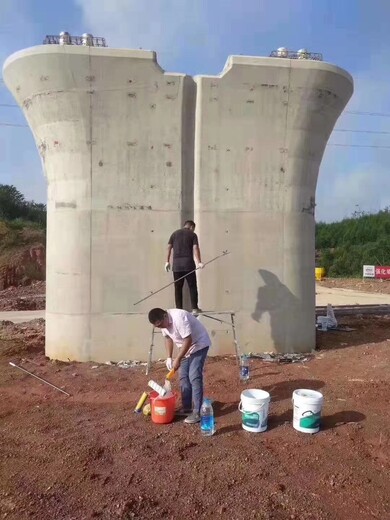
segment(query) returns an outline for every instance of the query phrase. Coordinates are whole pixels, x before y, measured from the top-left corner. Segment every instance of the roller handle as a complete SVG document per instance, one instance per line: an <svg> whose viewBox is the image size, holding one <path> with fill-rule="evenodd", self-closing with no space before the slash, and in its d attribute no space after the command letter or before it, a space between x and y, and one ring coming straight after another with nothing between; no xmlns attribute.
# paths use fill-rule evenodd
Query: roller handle
<svg viewBox="0 0 390 520"><path fill-rule="evenodd" d="M143 406L145 402L148 397L148 393L147 392L143 392L134 410L134 413L140 413Z"/></svg>
<svg viewBox="0 0 390 520"><path fill-rule="evenodd" d="M170 370L168 374L167 374L165 379L169 381L173 378L175 374L175 370L173 369L171 370Z"/></svg>

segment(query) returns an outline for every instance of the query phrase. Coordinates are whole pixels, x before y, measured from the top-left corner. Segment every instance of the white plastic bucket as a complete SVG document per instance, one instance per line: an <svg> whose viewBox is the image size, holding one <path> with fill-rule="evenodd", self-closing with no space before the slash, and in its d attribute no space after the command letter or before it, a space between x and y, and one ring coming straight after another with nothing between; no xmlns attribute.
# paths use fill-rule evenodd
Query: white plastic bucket
<svg viewBox="0 0 390 520"><path fill-rule="evenodd" d="M242 426L244 430L251 432L264 432L267 428L269 403L271 398L269 393L265 391L257 389L247 389L242 392L238 409L242 414Z"/></svg>
<svg viewBox="0 0 390 520"><path fill-rule="evenodd" d="M292 400L293 402L293 427L300 432L309 433L313 434L318 432L320 428L320 421L323 402L323 395L317 391L306 389L298 389L293 392Z"/></svg>

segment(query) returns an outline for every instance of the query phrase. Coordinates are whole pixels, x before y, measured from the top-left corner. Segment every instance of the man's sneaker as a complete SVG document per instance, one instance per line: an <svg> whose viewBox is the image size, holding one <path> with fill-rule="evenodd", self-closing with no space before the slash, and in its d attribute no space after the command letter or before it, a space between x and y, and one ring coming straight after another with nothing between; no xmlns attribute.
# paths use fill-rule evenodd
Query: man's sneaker
<svg viewBox="0 0 390 520"><path fill-rule="evenodd" d="M200 415L197 413L195 412L193 413L184 419L184 422L188 424L195 424L199 422L200 422Z"/></svg>
<svg viewBox="0 0 390 520"><path fill-rule="evenodd" d="M192 314L196 316L197 315L202 313L203 311L201 309L197 308L192 310Z"/></svg>
<svg viewBox="0 0 390 520"><path fill-rule="evenodd" d="M181 416L186 417L192 414L192 409L185 409L181 408L175 411L175 415L180 417Z"/></svg>

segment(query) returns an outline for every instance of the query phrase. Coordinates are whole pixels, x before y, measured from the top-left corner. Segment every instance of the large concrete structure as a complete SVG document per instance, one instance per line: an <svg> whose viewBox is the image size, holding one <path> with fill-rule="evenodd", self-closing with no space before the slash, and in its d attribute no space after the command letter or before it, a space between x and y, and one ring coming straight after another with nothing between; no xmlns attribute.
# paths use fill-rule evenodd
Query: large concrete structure
<svg viewBox="0 0 390 520"><path fill-rule="evenodd" d="M327 141L337 119L351 96L353 87L350 75L335 66L316 61L231 56L221 76L197 77L197 105L195 151L195 217L205 251L224 248L232 251L230 268L212 263L207 273L201 273L201 297L213 308L230 308L239 310L239 325L244 332L241 336L245 350L309 351L315 344L315 281L314 277L315 193L319 167ZM220 341L226 350L226 335L222 334Z"/></svg>
<svg viewBox="0 0 390 520"><path fill-rule="evenodd" d="M154 52L60 45L45 45L21 51L8 58L2 75L23 110L34 135L42 160L48 183L46 354L52 358L101 361L146 358L151 330L145 314L152 306L173 307L173 287L134 307L133 303L172 280L163 270L168 236L186 220L194 215L205 261L228 249L232 254L206 267L199 277L201 307L214 310L234 310L237 314L237 331L243 350L307 351L314 347L315 332L314 305L314 199L319 166L329 134L352 93L352 78L343 70L322 62L276 58L231 57L221 76L191 78L181 74L166 74L157 64ZM209 321L214 354L232 351L229 329Z"/></svg>

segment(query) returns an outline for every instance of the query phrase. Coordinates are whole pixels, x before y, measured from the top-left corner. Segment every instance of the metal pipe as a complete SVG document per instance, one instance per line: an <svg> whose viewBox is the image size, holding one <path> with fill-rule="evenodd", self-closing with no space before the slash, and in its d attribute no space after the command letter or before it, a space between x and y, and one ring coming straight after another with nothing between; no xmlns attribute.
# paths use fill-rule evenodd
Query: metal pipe
<svg viewBox="0 0 390 520"><path fill-rule="evenodd" d="M228 325L231 326L231 322L229 322L224 320L218 319L220 318L213 317L207 314L203 313L202 313L198 316L206 317L213 320L220 322L218 323L223 323Z"/></svg>
<svg viewBox="0 0 390 520"><path fill-rule="evenodd" d="M235 347L236 354L236 358L238 366L240 365L240 348L237 340L236 333L234 316L235 315L231 314L231 320L233 335L233 339Z"/></svg>
<svg viewBox="0 0 390 520"><path fill-rule="evenodd" d="M199 267L197 267L197 268L188 273L174 281L153 292L149 295L138 301L133 304L134 306L142 302L156 294L167 288L178 281L186 277L199 269ZM205 263L204 262L204 267L219 258L227 255L230 254L227 250L225 251L224 251L219 255L211 260Z"/></svg>
<svg viewBox="0 0 390 520"><path fill-rule="evenodd" d="M54 385L42 378L23 368L11 362L9 362L10 365L34 377L44 383L50 386L63 393L69 397L72 395L70 394L58 387Z"/></svg>

